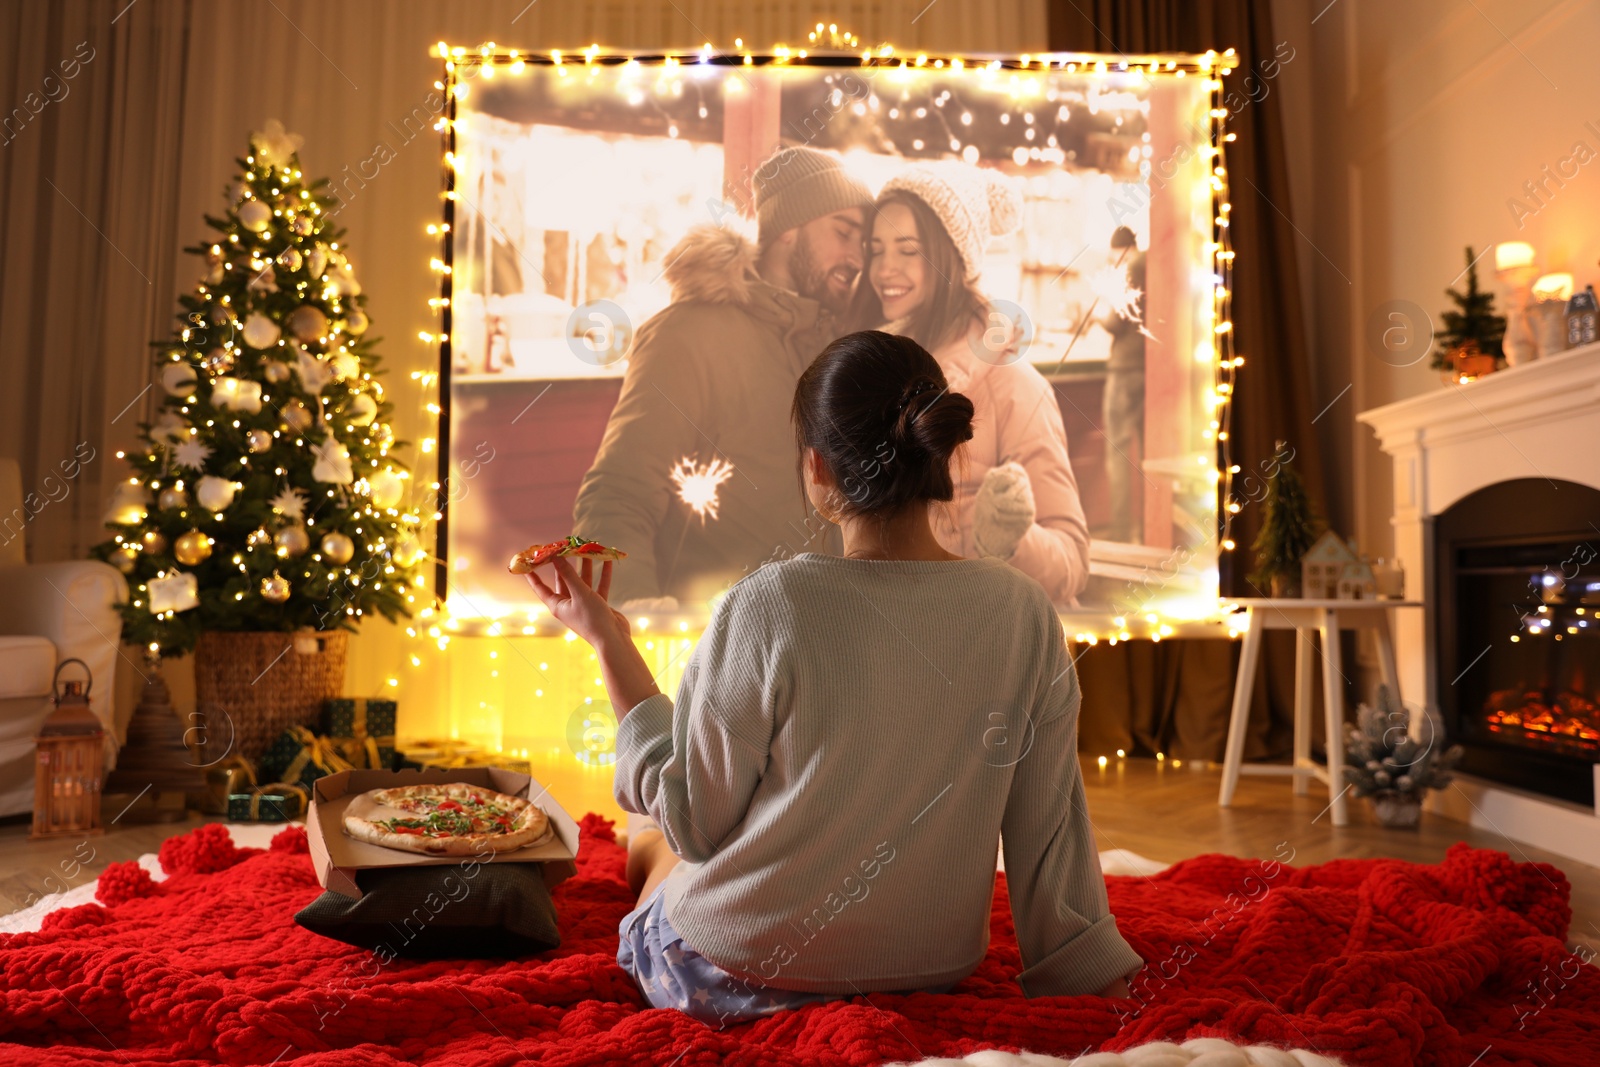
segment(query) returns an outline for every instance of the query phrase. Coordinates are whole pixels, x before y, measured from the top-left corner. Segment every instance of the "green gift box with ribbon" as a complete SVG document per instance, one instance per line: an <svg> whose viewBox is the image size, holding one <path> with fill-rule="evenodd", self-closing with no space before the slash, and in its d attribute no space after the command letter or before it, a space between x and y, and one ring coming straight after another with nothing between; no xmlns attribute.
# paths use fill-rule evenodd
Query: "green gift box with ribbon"
<svg viewBox="0 0 1600 1067"><path fill-rule="evenodd" d="M260 776L283 782L296 783L309 790L316 780L328 774L354 769L353 763L347 758L333 739L316 735L303 726L287 727L259 761Z"/></svg>
<svg viewBox="0 0 1600 1067"><path fill-rule="evenodd" d="M322 734L338 738L373 736L377 738L392 737L396 731L396 703L393 699L373 698L345 698L330 698L324 702L322 720Z"/></svg>
<svg viewBox="0 0 1600 1067"><path fill-rule="evenodd" d="M256 772L250 761L235 753L225 758L217 764L206 769L206 789L201 802L201 809L208 814L228 814L230 799L233 795L246 793L257 784Z"/></svg>
<svg viewBox="0 0 1600 1067"><path fill-rule="evenodd" d="M380 770L396 770L396 750L393 736L372 737L368 736L336 738L335 744L346 759L357 769Z"/></svg>
<svg viewBox="0 0 1600 1067"><path fill-rule="evenodd" d="M306 788L292 782L275 782L265 785L253 787L246 792L231 794L228 799L228 816L231 821L278 823L287 822L303 817L309 802L309 793Z"/></svg>

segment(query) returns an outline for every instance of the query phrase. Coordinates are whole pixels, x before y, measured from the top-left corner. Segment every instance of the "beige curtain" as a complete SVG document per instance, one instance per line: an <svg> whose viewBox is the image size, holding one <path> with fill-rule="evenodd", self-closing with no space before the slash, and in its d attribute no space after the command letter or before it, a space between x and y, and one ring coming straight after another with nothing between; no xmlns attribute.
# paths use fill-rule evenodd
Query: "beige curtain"
<svg viewBox="0 0 1600 1067"><path fill-rule="evenodd" d="M666 2L328 0L2 0L0 9L0 136L0 454L18 458L26 493L85 441L97 451L68 496L47 506L28 524L28 554L36 562L79 557L104 535L100 521L109 485L125 473L114 452L133 446L139 420L153 417L149 343L171 336L180 294L197 281L199 260L180 251L206 236L203 214L218 211L250 131L274 117L306 139L300 155L307 171L359 190L339 216L364 284L397 408L396 435L414 441L435 432L410 371L437 367L437 353L417 336L434 325L426 301L435 293L426 225L440 217L439 141L407 133L402 121L424 102L440 72L433 43L548 49L731 46L801 45L817 21L832 21L867 43L964 52L1041 51L1047 38L1043 0L900 2ZM374 691L402 654L389 628L378 619L352 647L350 692ZM181 707L186 687L180 672L168 671ZM393 155L375 174L371 160Z"/></svg>

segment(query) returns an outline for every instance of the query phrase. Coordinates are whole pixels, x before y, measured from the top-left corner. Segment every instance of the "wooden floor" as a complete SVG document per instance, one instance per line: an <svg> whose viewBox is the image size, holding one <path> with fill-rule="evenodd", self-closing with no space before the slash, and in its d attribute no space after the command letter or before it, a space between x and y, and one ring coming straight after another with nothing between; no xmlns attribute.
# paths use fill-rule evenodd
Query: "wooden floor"
<svg viewBox="0 0 1600 1067"><path fill-rule="evenodd" d="M1564 872L1572 887L1572 939L1600 952L1600 870L1426 812L1419 831L1391 830L1377 826L1364 800L1351 802L1351 825L1333 828L1326 789L1314 786L1308 796L1294 797L1287 779L1243 776L1230 809L1215 806L1221 768L1191 761L1115 760L1104 771L1086 759L1083 769L1090 814L1101 849L1122 848L1165 863L1212 851L1255 858L1283 857L1292 848L1296 867L1341 858L1393 857L1417 862L1436 863L1456 841L1504 851L1518 861L1544 861ZM201 824L209 818L192 813L184 823L129 826L129 816L118 817L128 798L108 798L105 808L108 831L99 837L29 841L25 819L0 821L0 914L19 909L41 896L93 880L108 863L155 851L163 838ZM554 761L535 770L535 776L576 817L593 810L622 824L624 818L611 796L610 770Z"/></svg>

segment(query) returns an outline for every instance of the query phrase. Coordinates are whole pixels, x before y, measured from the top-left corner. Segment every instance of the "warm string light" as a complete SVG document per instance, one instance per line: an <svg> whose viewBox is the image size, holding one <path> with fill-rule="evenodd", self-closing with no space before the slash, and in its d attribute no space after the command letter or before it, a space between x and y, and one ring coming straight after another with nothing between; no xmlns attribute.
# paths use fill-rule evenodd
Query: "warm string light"
<svg viewBox="0 0 1600 1067"><path fill-rule="evenodd" d="M1235 354L1232 315L1233 261L1227 174L1222 147L1237 136L1227 131L1221 79L1238 66L1235 49L1189 57L1130 55L1114 59L1090 53L1055 52L996 59L922 53L908 55L887 44L862 49L859 37L831 24L817 23L803 49L780 43L763 55L751 51L739 37L731 50L719 50L709 42L685 52L633 53L592 45L571 54L556 50L541 54L498 48L493 41L474 48L437 43L436 55L443 60L443 76L433 84L447 103L434 127L444 140L441 171L446 222L425 228L440 243L428 266L439 278L439 294L427 301L438 328L419 332L419 340L439 347L441 368L451 366L453 251L451 224L456 200L457 102L468 98L476 77L516 76L537 65L592 78L602 67L620 67L628 77L645 77L653 64L657 77L682 75L684 68L800 65L823 55L853 54L863 67L885 72L892 78L912 78L919 70L958 73L990 87L1004 86L1015 98L1041 94L1043 72L1058 70L1093 78L1206 76L1210 92L1212 255L1216 281L1212 295L1212 336L1201 344L1213 375L1211 424L1204 437L1215 444L1218 553L1236 548L1231 536L1233 464L1229 431L1236 373L1244 360ZM405 631L415 644L404 653L410 671L426 671L430 652L446 653L452 636L537 637L575 637L541 610L455 613L449 605L445 565L436 559L433 601ZM1220 623L1233 638L1240 632L1220 613L1204 618L1181 617L1148 611L1090 628L1064 622L1064 630L1078 643L1090 645L1215 631ZM441 410L437 399L449 382L435 372L412 372L426 395L425 409L438 420ZM963 109L949 110L945 101L921 105L947 125L952 141L960 141ZM680 618L669 624L687 644L700 637L709 614ZM436 432L418 443L422 454L435 454L441 473L446 459ZM444 495L436 478L430 486L438 495L431 517L434 527L443 516ZM1054 134L1045 134L1043 143L1026 148L1031 160L1054 148ZM636 633L643 634L651 619L634 620ZM1041 130L1043 123L1024 123L1028 130Z"/></svg>

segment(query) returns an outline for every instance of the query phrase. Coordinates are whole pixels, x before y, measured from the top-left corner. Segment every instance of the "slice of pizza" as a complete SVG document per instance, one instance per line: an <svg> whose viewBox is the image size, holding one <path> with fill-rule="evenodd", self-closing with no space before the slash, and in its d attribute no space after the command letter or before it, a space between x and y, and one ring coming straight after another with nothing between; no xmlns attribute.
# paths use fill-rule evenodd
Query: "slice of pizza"
<svg viewBox="0 0 1600 1067"><path fill-rule="evenodd" d="M574 535L547 544L531 546L513 556L508 565L509 572L521 574L528 573L558 557L577 557L602 561L616 561L626 557L626 552Z"/></svg>

